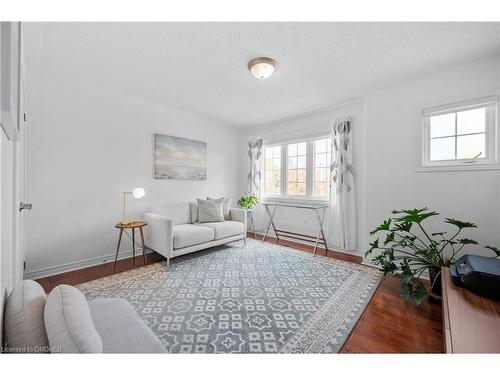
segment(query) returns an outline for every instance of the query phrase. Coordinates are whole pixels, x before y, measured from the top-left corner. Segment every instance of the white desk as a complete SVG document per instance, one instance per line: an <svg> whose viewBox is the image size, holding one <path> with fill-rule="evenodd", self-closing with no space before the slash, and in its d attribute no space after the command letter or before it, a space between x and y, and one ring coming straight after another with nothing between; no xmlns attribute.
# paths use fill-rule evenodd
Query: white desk
<svg viewBox="0 0 500 375"><path fill-rule="evenodd" d="M290 203L268 202L262 202L269 216L269 221L263 240L265 240L271 228L272 228L276 236L277 242L279 242L280 237L290 238L315 243L314 250L315 255L319 244L323 244L326 251L328 250L327 243L324 233L323 226L326 210L328 208L328 204L308 204ZM298 209L311 210L314 212L318 223L318 232L317 236L313 236L277 229L274 220L275 213L278 207L285 207Z"/></svg>

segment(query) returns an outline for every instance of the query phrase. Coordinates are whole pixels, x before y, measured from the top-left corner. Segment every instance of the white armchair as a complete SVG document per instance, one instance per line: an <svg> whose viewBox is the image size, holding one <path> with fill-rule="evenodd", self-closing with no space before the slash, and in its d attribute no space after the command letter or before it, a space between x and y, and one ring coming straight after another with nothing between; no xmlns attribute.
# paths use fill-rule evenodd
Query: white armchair
<svg viewBox="0 0 500 375"><path fill-rule="evenodd" d="M152 208L151 212L145 214L145 219L149 224L147 228L149 236L149 247L166 258L168 265L171 258L215 246L238 240L243 240L246 246L247 224L247 217L246 210L237 208L230 208L230 220L219 222L205 223L193 222L189 203L176 204L159 206Z"/></svg>

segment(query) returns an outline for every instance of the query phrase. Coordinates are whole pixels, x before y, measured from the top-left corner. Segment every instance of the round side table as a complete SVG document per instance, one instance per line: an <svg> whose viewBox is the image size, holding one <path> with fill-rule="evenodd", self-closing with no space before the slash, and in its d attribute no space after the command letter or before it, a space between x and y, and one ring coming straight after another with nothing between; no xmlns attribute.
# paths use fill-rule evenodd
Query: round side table
<svg viewBox="0 0 500 375"><path fill-rule="evenodd" d="M142 247L142 251L144 263L146 266L145 244L144 242L143 227L147 225L147 223L143 221L134 221L127 223L119 223L115 225L115 228L120 229L118 242L115 260L113 268L113 272L115 272L116 265L120 247L122 236L124 231L131 228L132 238L133 261L133 265L135 269L135 229L138 228L141 236Z"/></svg>

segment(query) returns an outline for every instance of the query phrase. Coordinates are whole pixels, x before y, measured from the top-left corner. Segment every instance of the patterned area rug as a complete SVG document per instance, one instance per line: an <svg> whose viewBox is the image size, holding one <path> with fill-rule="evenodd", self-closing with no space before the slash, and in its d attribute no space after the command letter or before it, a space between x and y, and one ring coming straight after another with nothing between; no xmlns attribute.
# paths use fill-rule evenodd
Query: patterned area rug
<svg viewBox="0 0 500 375"><path fill-rule="evenodd" d="M339 351L368 303L381 279L381 273L373 268L332 259L269 243L248 239L246 248L241 241L173 259L169 268L162 262L79 285L79 289L90 299L99 298L125 298L160 339L171 353L335 353Z"/></svg>

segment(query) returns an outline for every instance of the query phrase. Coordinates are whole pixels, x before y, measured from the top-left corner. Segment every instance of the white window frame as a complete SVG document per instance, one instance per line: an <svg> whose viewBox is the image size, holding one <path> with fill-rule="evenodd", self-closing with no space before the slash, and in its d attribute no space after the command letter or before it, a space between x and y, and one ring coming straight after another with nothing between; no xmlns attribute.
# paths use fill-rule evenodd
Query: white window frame
<svg viewBox="0 0 500 375"><path fill-rule="evenodd" d="M263 176L261 180L261 189L264 201L289 201L298 202L302 201L311 203L316 202L324 203L329 201L328 195L324 196L314 196L315 160L314 140L332 137L330 133L324 133L308 137L303 137L287 141L268 143L264 143L264 148L261 169ZM287 193L288 181L288 145L306 142L306 195L291 195ZM265 160L265 149L268 147L275 147L281 145L281 160L280 191L280 195L272 194L267 194L265 190L266 175Z"/></svg>
<svg viewBox="0 0 500 375"><path fill-rule="evenodd" d="M421 141L419 163L417 171L443 171L464 170L487 169L499 169L497 150L497 146L498 100L498 96L489 96L480 98L473 99L422 109L420 113L420 124L419 128ZM430 118L434 116L474 109L483 107L487 107L486 113L485 136L485 157L476 159L460 159L433 161L430 160Z"/></svg>

